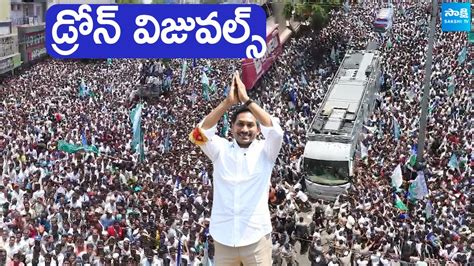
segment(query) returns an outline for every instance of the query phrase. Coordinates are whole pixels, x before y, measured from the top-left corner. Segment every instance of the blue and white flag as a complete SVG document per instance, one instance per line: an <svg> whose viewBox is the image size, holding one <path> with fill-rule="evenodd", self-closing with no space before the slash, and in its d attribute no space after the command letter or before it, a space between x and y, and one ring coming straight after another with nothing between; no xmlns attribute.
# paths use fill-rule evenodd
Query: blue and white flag
<svg viewBox="0 0 474 266"><path fill-rule="evenodd" d="M204 252L203 261L202 259L203 266L212 266L213 264L210 258L209 257L209 246L208 241L207 239L204 245Z"/></svg>
<svg viewBox="0 0 474 266"><path fill-rule="evenodd" d="M165 152L169 152L171 149L171 144L170 135L169 131L167 131L164 142L164 146Z"/></svg>
<svg viewBox="0 0 474 266"><path fill-rule="evenodd" d="M180 84L183 85L185 81L186 72L187 68L187 60L185 59L183 59L182 70Z"/></svg>
<svg viewBox="0 0 474 266"><path fill-rule="evenodd" d="M221 132L221 136L225 138L225 136L226 138L230 127L229 124L228 114L229 113L225 112L222 118L223 122L223 124Z"/></svg>
<svg viewBox="0 0 474 266"><path fill-rule="evenodd" d="M345 13L348 13L350 10L350 6L348 2L349 1L345 1L343 5L343 6Z"/></svg>
<svg viewBox="0 0 474 266"><path fill-rule="evenodd" d="M202 180L202 184L204 185L208 185L209 181L208 174L204 167L201 169L200 176Z"/></svg>
<svg viewBox="0 0 474 266"><path fill-rule="evenodd" d="M202 89L202 95L204 99L208 101L210 100L209 93L210 88L209 84L209 80L205 72L203 71L201 79Z"/></svg>
<svg viewBox="0 0 474 266"><path fill-rule="evenodd" d="M82 77L81 82L79 86L79 96L82 97L86 96L87 94L86 90L86 86L83 78Z"/></svg>
<svg viewBox="0 0 474 266"><path fill-rule="evenodd" d="M182 249L181 238L182 237L179 237L178 244L178 246L176 258L176 266L181 266Z"/></svg>
<svg viewBox="0 0 474 266"><path fill-rule="evenodd" d="M393 118L393 130L394 138L397 140L401 139L400 138L401 132L399 124L396 118L394 116Z"/></svg>
<svg viewBox="0 0 474 266"><path fill-rule="evenodd" d="M367 158L368 158L368 148L362 143L364 142L360 142L361 158L363 160Z"/></svg>
<svg viewBox="0 0 474 266"><path fill-rule="evenodd" d="M140 147L142 134L141 131L141 116L143 104L139 103L141 104L137 104L135 108L131 110L130 115L130 120L131 118L133 136L132 139L132 143L131 147L134 152L136 152Z"/></svg>
<svg viewBox="0 0 474 266"><path fill-rule="evenodd" d="M332 47L330 55L331 60L334 62L336 61L336 54L335 49L336 48Z"/></svg>
<svg viewBox="0 0 474 266"><path fill-rule="evenodd" d="M432 201L428 200L425 207L425 211L424 209L426 219L430 219L432 216L433 211L433 207L431 202Z"/></svg>
<svg viewBox="0 0 474 266"><path fill-rule="evenodd" d="M230 90L230 87L228 86L227 85L224 89L223 93L224 97L227 97Z"/></svg>
<svg viewBox="0 0 474 266"><path fill-rule="evenodd" d="M82 130L81 137L81 141L84 148L87 148L88 146L87 141L84 130Z"/></svg>
<svg viewBox="0 0 474 266"><path fill-rule="evenodd" d="M429 110L429 115L431 115L434 110L435 110L438 105L438 100L434 100L430 106L429 107L428 112Z"/></svg>
<svg viewBox="0 0 474 266"><path fill-rule="evenodd" d="M308 84L308 83L303 73L301 73L301 83L303 86L307 86Z"/></svg>
<svg viewBox="0 0 474 266"><path fill-rule="evenodd" d="M448 167L453 170L456 169L458 169L459 165L458 159L455 153L452 153L451 157L448 163Z"/></svg>
<svg viewBox="0 0 474 266"><path fill-rule="evenodd" d="M456 77L454 74L448 78L448 83L447 87L448 91L446 92L448 92L448 96L450 96L454 94L456 86Z"/></svg>
<svg viewBox="0 0 474 266"><path fill-rule="evenodd" d="M393 187L398 189L403 184L403 180L401 166L399 163L396 168L394 170L391 176L392 186Z"/></svg>
<svg viewBox="0 0 474 266"><path fill-rule="evenodd" d="M418 170L416 179L410 184L409 191L409 195L410 199L416 199L420 200L424 198L424 197L428 195L428 189L426 183L425 177L423 171L419 171Z"/></svg>
<svg viewBox="0 0 474 266"><path fill-rule="evenodd" d="M467 57L467 48L465 45L462 50L458 53L458 58L457 60L459 64L463 64L465 61Z"/></svg>
<svg viewBox="0 0 474 266"><path fill-rule="evenodd" d="M209 88L210 93L212 93L212 94L216 93L217 89L216 82L213 80Z"/></svg>

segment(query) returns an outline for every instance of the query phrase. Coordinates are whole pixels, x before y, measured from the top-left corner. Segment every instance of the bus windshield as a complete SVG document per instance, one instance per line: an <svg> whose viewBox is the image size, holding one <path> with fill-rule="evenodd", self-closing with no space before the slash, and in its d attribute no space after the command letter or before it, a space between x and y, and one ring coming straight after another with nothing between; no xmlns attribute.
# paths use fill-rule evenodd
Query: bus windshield
<svg viewBox="0 0 474 266"><path fill-rule="evenodd" d="M334 186L339 185L345 184L349 182L349 163L346 161L328 161L312 159L308 158L304 158L304 168L308 179L313 182L318 184Z"/></svg>

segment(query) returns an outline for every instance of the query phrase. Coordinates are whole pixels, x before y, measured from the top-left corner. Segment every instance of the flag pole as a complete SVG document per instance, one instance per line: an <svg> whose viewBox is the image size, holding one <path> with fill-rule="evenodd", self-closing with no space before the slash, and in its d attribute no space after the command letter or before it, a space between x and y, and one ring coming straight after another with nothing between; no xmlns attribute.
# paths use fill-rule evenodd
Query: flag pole
<svg viewBox="0 0 474 266"><path fill-rule="evenodd" d="M421 113L420 120L418 141L417 146L416 169L420 170L424 169L424 149L426 137L426 132L428 109L429 100L430 92L431 81L432 67L432 58L434 42L435 35L436 29L436 22L438 10L438 0L433 0L432 2L431 21L430 21L428 46L425 69L424 86L423 95L421 105Z"/></svg>

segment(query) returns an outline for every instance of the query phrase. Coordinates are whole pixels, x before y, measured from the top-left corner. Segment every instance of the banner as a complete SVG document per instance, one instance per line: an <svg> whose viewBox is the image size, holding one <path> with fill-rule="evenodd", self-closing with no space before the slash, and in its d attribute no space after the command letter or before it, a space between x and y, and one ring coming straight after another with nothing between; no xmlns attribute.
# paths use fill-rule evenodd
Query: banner
<svg viewBox="0 0 474 266"><path fill-rule="evenodd" d="M22 37L25 47L26 56L24 56L27 62L32 61L47 55L47 52L45 46L45 32L44 28L40 28L39 30L32 32L25 32Z"/></svg>
<svg viewBox="0 0 474 266"><path fill-rule="evenodd" d="M242 59L242 80L248 90L253 88L256 82L260 79L262 75L266 73L276 59L282 52L282 47L280 41L278 29L278 25L275 25L269 32L266 38L267 50L265 54L262 58L256 59Z"/></svg>
<svg viewBox="0 0 474 266"><path fill-rule="evenodd" d="M13 58L11 57L9 57L5 59L0 59L0 74L8 71L12 69L13 69L14 65Z"/></svg>
<svg viewBox="0 0 474 266"><path fill-rule="evenodd" d="M158 58L259 58L265 55L266 19L264 10L259 5L249 4L245 5L229 4L224 5L216 4L181 4L173 5L154 4L146 5L140 4L114 5L62 4L52 6L47 10L46 19L46 47L49 54L55 58Z"/></svg>

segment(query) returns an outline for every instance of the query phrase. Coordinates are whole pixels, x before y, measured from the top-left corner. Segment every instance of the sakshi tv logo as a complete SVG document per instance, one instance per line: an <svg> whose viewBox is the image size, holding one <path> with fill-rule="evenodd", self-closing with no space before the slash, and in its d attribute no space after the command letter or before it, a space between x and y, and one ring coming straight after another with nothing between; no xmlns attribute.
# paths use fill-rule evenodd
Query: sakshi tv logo
<svg viewBox="0 0 474 266"><path fill-rule="evenodd" d="M468 3L443 3L442 6L441 17L442 27L442 31L447 32L455 32L464 31L469 32L471 28L471 5L468 1Z"/></svg>

